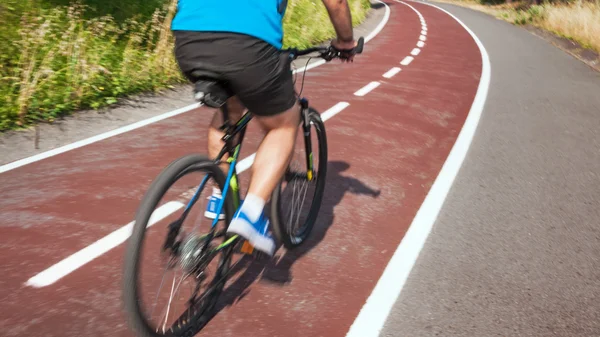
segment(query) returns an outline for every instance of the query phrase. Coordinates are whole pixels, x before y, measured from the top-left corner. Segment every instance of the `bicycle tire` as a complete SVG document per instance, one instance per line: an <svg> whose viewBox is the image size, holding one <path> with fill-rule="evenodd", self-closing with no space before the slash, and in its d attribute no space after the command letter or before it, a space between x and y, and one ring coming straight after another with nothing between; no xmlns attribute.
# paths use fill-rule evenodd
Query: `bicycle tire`
<svg viewBox="0 0 600 337"><path fill-rule="evenodd" d="M314 197L306 220L303 226L304 228L299 235L294 234L287 230L288 227L284 221L281 206L281 200L282 184L285 177L280 181L274 190L271 197L271 208L270 217L272 224L272 229L275 236L283 246L289 249L295 248L303 244L310 234L313 228L319 212L324 191L327 169L327 162L328 154L326 133L324 124L318 112L309 106L307 114L310 122L315 129L317 135L318 147L319 150L317 179Z"/></svg>
<svg viewBox="0 0 600 337"><path fill-rule="evenodd" d="M166 336L171 337L192 336L202 329L210 318L215 305L222 291L227 280L227 274L229 270L233 251L233 245L221 250L219 264L215 276L211 283L217 280L218 284L206 303L189 322L188 326L180 327L178 333L168 332L162 335L154 332L140 307L138 288L139 259L147 224L155 208L169 188L186 173L202 171L212 174L214 179L222 191L226 178L221 169L205 156L192 154L185 156L174 161L162 171L152 183L144 196L136 213L135 222L126 250L123 274L123 300L131 329L140 336L147 337L153 337ZM224 204L226 224L229 224L233 215L233 200L230 188Z"/></svg>

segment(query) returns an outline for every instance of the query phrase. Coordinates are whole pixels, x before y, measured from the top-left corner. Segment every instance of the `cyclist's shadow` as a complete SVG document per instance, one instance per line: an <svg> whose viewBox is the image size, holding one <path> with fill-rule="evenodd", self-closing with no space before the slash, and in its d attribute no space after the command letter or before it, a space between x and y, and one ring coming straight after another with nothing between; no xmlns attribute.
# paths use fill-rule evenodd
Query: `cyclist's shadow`
<svg viewBox="0 0 600 337"><path fill-rule="evenodd" d="M334 208L340 203L347 192L355 194L370 195L377 199L381 191L371 188L356 178L341 174L351 166L346 162L340 161L329 161L328 165L327 178L324 196L317 220L308 240L298 248L289 251L281 247L274 258L260 258L244 257L232 267L232 274L236 274L245 268L245 270L232 284L228 285L222 295L221 299L217 305L216 312L240 300L249 292L248 287L262 275L261 279L270 283L284 285L292 280L291 268L294 263L320 243L323 239L334 220Z"/></svg>

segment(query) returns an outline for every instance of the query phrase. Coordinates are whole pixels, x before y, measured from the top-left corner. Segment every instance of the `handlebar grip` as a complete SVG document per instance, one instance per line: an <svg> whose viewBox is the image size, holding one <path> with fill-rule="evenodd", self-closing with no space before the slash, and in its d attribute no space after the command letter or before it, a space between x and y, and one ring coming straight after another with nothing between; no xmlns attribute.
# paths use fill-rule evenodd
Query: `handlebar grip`
<svg viewBox="0 0 600 337"><path fill-rule="evenodd" d="M356 54L361 54L363 50L364 44L364 37L360 37L358 41L357 42L357 47L356 45L355 50Z"/></svg>

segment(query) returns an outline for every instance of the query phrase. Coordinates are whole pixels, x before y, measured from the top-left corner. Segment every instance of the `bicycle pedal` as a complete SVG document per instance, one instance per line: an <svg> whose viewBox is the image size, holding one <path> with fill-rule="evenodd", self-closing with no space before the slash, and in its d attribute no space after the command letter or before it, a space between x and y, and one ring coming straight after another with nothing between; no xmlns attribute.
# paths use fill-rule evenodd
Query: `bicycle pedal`
<svg viewBox="0 0 600 337"><path fill-rule="evenodd" d="M248 255L254 255L255 249L254 251L254 247L247 241L244 241L242 245L239 250L240 250L241 253Z"/></svg>

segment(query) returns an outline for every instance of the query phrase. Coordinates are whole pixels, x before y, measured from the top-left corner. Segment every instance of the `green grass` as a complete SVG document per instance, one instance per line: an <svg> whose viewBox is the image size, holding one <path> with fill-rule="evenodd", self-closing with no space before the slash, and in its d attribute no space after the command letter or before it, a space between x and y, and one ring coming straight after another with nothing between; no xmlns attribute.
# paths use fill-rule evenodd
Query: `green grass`
<svg viewBox="0 0 600 337"><path fill-rule="evenodd" d="M553 1L543 0L538 6L529 1L520 0L507 3L502 0L438 0L468 7L484 12L517 25L532 25L576 42L586 49L590 49L596 52L600 52L600 0L575 0Z"/></svg>
<svg viewBox="0 0 600 337"><path fill-rule="evenodd" d="M173 40L170 30L170 22L176 7L176 0L89 0L82 2L72 3L67 0L1 0L0 9L0 42L4 46L0 53L0 131L28 126L39 121L52 121L59 117L84 108L98 108L116 103L119 98L136 93L156 91L184 82L173 56ZM284 22L284 47L305 47L332 38L335 34L321 0L291 0ZM368 0L350 0L354 23L358 24L364 20L369 4Z"/></svg>

